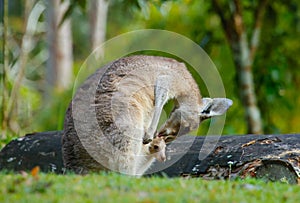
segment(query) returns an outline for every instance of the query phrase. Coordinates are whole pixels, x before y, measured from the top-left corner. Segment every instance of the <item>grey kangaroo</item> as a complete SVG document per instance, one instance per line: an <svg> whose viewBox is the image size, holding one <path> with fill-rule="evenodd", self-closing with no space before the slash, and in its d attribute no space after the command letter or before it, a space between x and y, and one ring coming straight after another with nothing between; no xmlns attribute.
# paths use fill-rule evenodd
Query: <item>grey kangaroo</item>
<svg viewBox="0 0 300 203"><path fill-rule="evenodd" d="M142 176L156 158L159 162L165 160L165 141L169 142L177 137L196 129L204 119L224 114L232 104L231 99L221 98L202 98L198 86L184 64L169 58L153 56L136 55L119 59L99 69L91 76L85 82L77 91L66 113L63 140L63 158L66 169L75 171L76 173L83 174L93 171L109 170L136 176ZM159 120L164 106L169 99L174 99L176 104L171 114L164 124L157 130Z"/></svg>

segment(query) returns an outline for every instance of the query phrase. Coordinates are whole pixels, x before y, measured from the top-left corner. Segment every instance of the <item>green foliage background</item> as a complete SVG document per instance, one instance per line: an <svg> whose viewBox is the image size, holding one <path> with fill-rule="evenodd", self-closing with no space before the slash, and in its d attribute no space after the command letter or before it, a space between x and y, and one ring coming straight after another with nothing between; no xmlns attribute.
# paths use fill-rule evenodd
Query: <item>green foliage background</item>
<svg viewBox="0 0 300 203"><path fill-rule="evenodd" d="M135 1L113 0L109 8L107 27L107 39L132 30L147 28L170 30L188 37L200 45L212 59L219 71L224 83L228 97L233 100L234 104L227 114L227 123L222 134L246 134L246 127L242 105L238 98L238 87L235 81L235 71L231 53L220 24L220 20L212 8L210 1L198 0L181 0L167 1L159 0L145 1L141 0ZM254 64L254 77L259 107L262 112L265 133L289 133L300 132L300 107L299 109L300 99L298 92L300 83L300 61L298 56L300 52L300 2L296 0L279 0L270 2L265 15L260 44ZM26 67L25 81L19 93L21 101L17 107L19 111L15 118L15 122L19 127L17 131L11 132L8 138L2 138L5 142L15 136L20 136L30 132L39 131L59 130L63 128L63 121L65 110L72 97L72 88L63 92L54 91L52 95L44 96L44 92L47 85L44 80L46 66L45 62L39 64L34 60L36 55L47 48L46 43L46 34L44 29L36 37L36 46L29 57L30 64ZM74 77L75 78L80 66L91 52L89 48L89 30L87 9L83 6L75 6L70 15L72 19L73 27ZM9 1L9 14L10 62L14 64L14 49L21 42L24 31L24 1ZM258 0L244 0L243 4L245 21L247 29L251 30L253 22L253 7ZM13 75L6 87L10 89L13 82ZM202 134L209 124L207 120L203 125ZM207 96L205 87L201 87L202 95ZM45 22L45 15L39 19L40 24ZM1 50L1 60L3 61L3 50ZM3 103L0 107L3 112ZM1 47L4 42L0 41Z"/></svg>

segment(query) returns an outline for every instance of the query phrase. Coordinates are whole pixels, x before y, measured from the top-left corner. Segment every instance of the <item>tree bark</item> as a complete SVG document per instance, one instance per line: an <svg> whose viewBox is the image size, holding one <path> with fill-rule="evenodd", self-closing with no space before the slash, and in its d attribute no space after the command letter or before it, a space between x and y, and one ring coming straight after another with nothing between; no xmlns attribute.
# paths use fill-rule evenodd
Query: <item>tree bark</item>
<svg viewBox="0 0 300 203"><path fill-rule="evenodd" d="M297 183L300 179L300 134L288 134L285 135L222 136L217 143L213 137L193 136L184 136L174 141L176 143L167 146L167 161L163 163L157 161L148 172L149 173L156 171L153 175L159 175L164 174L170 177L182 176L185 177L201 177L207 179L233 179L238 177L243 178L250 176L275 181L281 181L291 183ZM64 171L61 150L61 141L62 131L55 131L51 132L47 132L30 134L12 141L3 148L0 152L0 170L26 171L30 170L36 166L39 166L43 172L48 172L63 173ZM202 150L203 144L208 142L214 145L214 150L205 157Z"/></svg>
<svg viewBox="0 0 300 203"><path fill-rule="evenodd" d="M106 32L107 17L109 2L108 0L91 0L90 3L89 13L90 19L90 37L91 49L96 51L95 52L95 58L98 59L98 58L103 56L104 52L103 48L99 47L105 40Z"/></svg>
<svg viewBox="0 0 300 203"><path fill-rule="evenodd" d="M266 0L259 1L256 9L254 12L254 27L252 33L251 42L249 46L243 18L242 3L240 0L236 0L230 1L231 11L229 8L229 15L226 15L226 11L228 13L225 6L220 4L219 0L213 0L212 3L214 9L219 16L221 20L222 26L229 44L232 51L234 64L235 64L240 98L243 104L245 111L248 128L248 133L253 134L261 134L263 130L260 109L258 108L256 96L252 71L254 57L259 43L260 32L262 25L264 11L266 7L268 1Z"/></svg>
<svg viewBox="0 0 300 203"><path fill-rule="evenodd" d="M48 5L48 11L47 16L48 26L47 35L49 50L49 59L47 65L47 80L51 87L53 87L59 90L61 89L65 89L71 84L72 76L73 59L72 46L71 21L68 17L59 27L59 24L70 2L68 1L53 0L51 1L47 1Z"/></svg>

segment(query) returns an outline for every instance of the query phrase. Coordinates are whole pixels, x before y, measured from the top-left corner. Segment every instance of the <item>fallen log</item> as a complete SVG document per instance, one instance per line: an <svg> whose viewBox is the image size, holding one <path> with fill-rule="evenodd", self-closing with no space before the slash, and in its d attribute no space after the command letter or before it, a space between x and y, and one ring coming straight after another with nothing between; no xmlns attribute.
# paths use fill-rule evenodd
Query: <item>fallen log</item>
<svg viewBox="0 0 300 203"><path fill-rule="evenodd" d="M163 163L156 162L146 174L164 174L170 177L182 176L195 177L201 177L207 179L231 179L239 177L244 178L248 176L267 179L265 180L280 181L295 184L300 180L300 134L287 134L285 135L255 135L233 136L221 136L219 140L214 136L183 136L177 139L167 147L167 161ZM45 172L64 173L61 151L61 141L62 131L54 131L52 132L46 132L30 134L12 141L5 146L0 152L0 170L25 171L30 170L36 166L40 167L41 171Z"/></svg>
<svg viewBox="0 0 300 203"><path fill-rule="evenodd" d="M37 166L39 166L41 171L46 172L63 173L63 166L61 148L61 143L62 131L49 131L51 132L34 133L25 135L25 136L13 140L4 147L0 152L0 170L15 171L28 171L32 169Z"/></svg>
<svg viewBox="0 0 300 203"><path fill-rule="evenodd" d="M206 179L215 179L238 178L236 177L244 178L248 176L267 179L267 180L288 182L289 183L298 183L300 175L300 134L288 134L284 135L255 135L233 136L222 136L215 145L216 140L214 136L208 137L196 137L193 142L187 153L180 158L176 163L162 171L169 176L181 176L202 177ZM189 143L180 142L174 146L171 160L184 147L181 145L188 145ZM203 145L214 146L207 156L201 159L201 153L205 155L205 152L200 152Z"/></svg>

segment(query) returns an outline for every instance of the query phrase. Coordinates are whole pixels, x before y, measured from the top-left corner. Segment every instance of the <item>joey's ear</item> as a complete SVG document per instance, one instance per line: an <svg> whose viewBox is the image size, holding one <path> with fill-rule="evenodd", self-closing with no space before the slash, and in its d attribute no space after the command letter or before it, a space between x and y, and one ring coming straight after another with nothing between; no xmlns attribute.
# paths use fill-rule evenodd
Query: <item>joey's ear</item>
<svg viewBox="0 0 300 203"><path fill-rule="evenodd" d="M203 98L202 101L203 105L200 108L200 119L202 120L215 116L221 115L225 113L229 107L233 104L232 100L225 98L213 98L215 99L207 98Z"/></svg>

